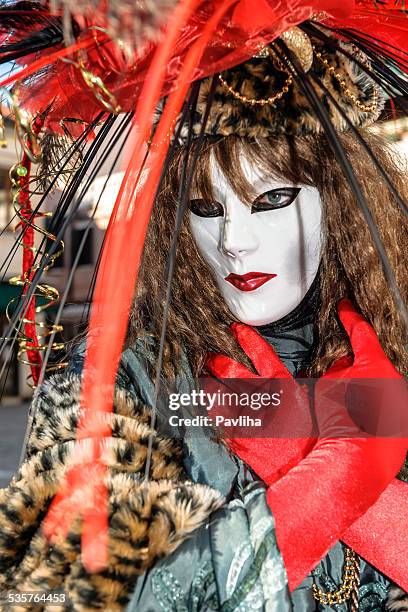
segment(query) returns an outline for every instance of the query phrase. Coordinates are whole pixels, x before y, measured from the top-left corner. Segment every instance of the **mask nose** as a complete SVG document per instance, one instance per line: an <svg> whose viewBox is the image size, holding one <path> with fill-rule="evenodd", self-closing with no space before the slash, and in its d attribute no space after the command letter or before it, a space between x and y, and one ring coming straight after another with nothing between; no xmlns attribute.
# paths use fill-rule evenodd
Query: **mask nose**
<svg viewBox="0 0 408 612"><path fill-rule="evenodd" d="M247 215L227 215L225 218L223 230L221 238L221 251L226 255L233 258L244 256L256 250L258 246L258 239L246 221L245 216Z"/></svg>

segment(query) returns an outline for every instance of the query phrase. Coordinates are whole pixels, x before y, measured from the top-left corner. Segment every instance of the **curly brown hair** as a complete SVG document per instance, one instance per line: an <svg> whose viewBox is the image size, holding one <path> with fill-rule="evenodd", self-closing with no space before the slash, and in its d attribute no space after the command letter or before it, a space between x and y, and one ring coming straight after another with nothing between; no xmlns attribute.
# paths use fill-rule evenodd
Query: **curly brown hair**
<svg viewBox="0 0 408 612"><path fill-rule="evenodd" d="M349 297L374 328L386 353L401 373L407 374L406 330L394 302L366 223L346 179L324 136L316 135L295 138L287 137L253 140L230 136L217 140L208 138L200 152L192 188L206 198L212 198L209 165L212 152L235 191L247 203L255 197L241 169L240 158L243 152L266 172L287 181L318 187L324 207L324 243L320 272L320 310L317 322L317 338L315 356L309 367L310 375L321 376L334 360L350 352L348 339L337 318L337 304L342 297ZM171 378L175 376L182 350L186 353L194 374L199 375L208 351L221 352L245 363L245 357L230 332L229 327L234 318L227 308L211 272L196 247L189 225L189 215L186 213L179 236L165 349L164 374ZM179 149L173 159L155 204L146 241L140 278L129 327L128 344L147 330L154 333L161 329L162 309L158 296L163 295L164 274L175 223L175 216L178 199L180 169L184 151ZM406 219L373 163L352 134L342 134L340 139L371 209L401 292L406 297L408 286L408 274L405 258L408 251L408 235ZM364 130L363 136L400 193L404 195L403 169L395 158L395 153L381 139Z"/></svg>

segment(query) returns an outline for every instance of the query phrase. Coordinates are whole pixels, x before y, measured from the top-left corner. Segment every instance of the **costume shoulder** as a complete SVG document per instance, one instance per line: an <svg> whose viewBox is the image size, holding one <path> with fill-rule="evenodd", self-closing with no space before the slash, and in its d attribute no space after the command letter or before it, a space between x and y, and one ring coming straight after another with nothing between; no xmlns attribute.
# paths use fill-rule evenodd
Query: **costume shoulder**
<svg viewBox="0 0 408 612"><path fill-rule="evenodd" d="M187 481L181 462L181 450L179 441L163 437L150 427L150 409L124 388L116 386L113 413L103 415L112 430L104 442L103 458L108 468L106 482L109 495L109 565L103 573L89 575L81 563L80 550L81 518L74 520L67 538L50 546L41 531L40 525L51 501L62 481L68 460L74 447L78 422L81 378L74 372L53 375L36 391L32 406L35 416L27 448L26 459L8 487L0 491L0 590L17 588L22 591L62 589L68 592L75 609L121 609L133 587L137 577L154 564L156 560L171 553L198 527L206 522L210 514L222 505L223 499L219 492L209 487ZM144 480L149 437L152 441L150 481ZM92 431L80 441L85 452L91 441ZM84 471L92 468L85 464Z"/></svg>

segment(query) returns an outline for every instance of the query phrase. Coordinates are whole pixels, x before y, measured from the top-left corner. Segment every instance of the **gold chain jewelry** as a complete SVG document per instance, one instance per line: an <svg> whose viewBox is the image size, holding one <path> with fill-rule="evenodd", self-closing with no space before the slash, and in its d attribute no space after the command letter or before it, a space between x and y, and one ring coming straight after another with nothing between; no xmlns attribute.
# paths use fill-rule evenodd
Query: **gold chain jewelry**
<svg viewBox="0 0 408 612"><path fill-rule="evenodd" d="M226 80L219 74L218 76L219 80L222 85L233 97L241 102L241 103L252 106L258 106L273 105L277 101L281 99L289 90L289 88L293 82L293 78L289 73L284 85L281 90L277 92L273 95L267 98L257 99L248 97L242 94L235 90L232 86L228 84ZM270 57L273 51L268 47L268 53Z"/></svg>
<svg viewBox="0 0 408 612"><path fill-rule="evenodd" d="M330 606L344 603L350 599L356 586L359 582L359 559L355 552L348 547L345 547L345 560L343 570L342 582L340 586L336 591L326 592L321 589L314 583L312 588L314 598L321 604Z"/></svg>
<svg viewBox="0 0 408 612"><path fill-rule="evenodd" d="M365 104L360 101L355 94L350 91L345 80L335 67L330 65L329 61L323 57L321 52L317 51L315 46L313 46L316 58L326 67L328 71L338 82L346 97L350 99L361 111L368 113L372 113L376 111L378 106L378 93L374 84L374 88L373 101L369 104Z"/></svg>
<svg viewBox="0 0 408 612"><path fill-rule="evenodd" d="M272 105L278 100L282 98L289 90L289 88L293 81L293 79L291 75L288 76L282 89L274 95L267 98L260 99L250 98L241 94L237 91L232 88L223 78L219 73L218 77L220 81L223 86L233 97L237 99L244 104L255 106L259 106Z"/></svg>

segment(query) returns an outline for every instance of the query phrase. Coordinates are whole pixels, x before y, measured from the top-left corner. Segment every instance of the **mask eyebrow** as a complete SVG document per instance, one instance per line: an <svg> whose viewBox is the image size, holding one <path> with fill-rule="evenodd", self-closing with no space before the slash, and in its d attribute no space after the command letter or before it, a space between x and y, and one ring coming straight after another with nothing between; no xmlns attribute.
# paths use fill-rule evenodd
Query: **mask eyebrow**
<svg viewBox="0 0 408 612"><path fill-rule="evenodd" d="M245 205L250 206L257 197L273 189L296 186L289 180L276 175L265 167L261 160L244 151L241 146L230 150L222 141L215 150L210 147L204 149L201 154L199 162L196 166L196 170L190 192L190 199L199 199L225 201L225 180L228 184L228 189L232 189Z"/></svg>
<svg viewBox="0 0 408 612"><path fill-rule="evenodd" d="M282 179L278 179L273 176L266 176L260 177L260 176L252 183L255 190L260 194L277 189L288 188L292 188L298 186L287 180Z"/></svg>

